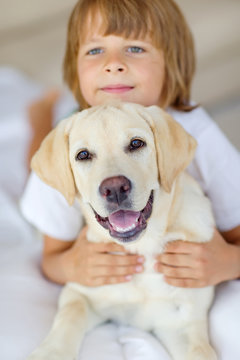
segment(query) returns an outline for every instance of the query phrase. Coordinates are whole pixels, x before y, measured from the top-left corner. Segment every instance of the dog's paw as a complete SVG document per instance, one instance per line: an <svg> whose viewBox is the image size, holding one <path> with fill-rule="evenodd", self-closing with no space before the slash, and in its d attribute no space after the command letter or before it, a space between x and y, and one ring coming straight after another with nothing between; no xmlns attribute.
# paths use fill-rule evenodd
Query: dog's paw
<svg viewBox="0 0 240 360"><path fill-rule="evenodd" d="M208 344L204 344L203 346L199 345L199 346L192 347L189 352L187 358L187 360L217 360L217 356L213 348Z"/></svg>

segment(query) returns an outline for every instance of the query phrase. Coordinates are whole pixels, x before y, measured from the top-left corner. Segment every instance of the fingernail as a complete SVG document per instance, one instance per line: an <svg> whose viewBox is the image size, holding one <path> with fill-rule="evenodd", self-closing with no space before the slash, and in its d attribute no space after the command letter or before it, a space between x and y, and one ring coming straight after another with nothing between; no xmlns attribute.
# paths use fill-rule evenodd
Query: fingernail
<svg viewBox="0 0 240 360"><path fill-rule="evenodd" d="M144 261L144 257L138 257L137 260L138 263L143 263Z"/></svg>
<svg viewBox="0 0 240 360"><path fill-rule="evenodd" d="M136 266L135 269L136 272L142 272L143 268L140 264L139 266Z"/></svg>
<svg viewBox="0 0 240 360"><path fill-rule="evenodd" d="M126 278L125 279L128 281L130 281L132 279L132 275L128 275L124 277Z"/></svg>

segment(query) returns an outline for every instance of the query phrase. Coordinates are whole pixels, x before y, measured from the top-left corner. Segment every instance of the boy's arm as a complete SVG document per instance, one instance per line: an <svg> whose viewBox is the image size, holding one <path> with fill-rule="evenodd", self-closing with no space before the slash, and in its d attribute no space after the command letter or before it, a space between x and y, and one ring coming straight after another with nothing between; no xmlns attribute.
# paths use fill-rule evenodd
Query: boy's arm
<svg viewBox="0 0 240 360"><path fill-rule="evenodd" d="M237 248L236 251L236 252L240 252L240 225L235 228L229 231L221 233L224 238L225 238L227 242L239 247L239 251ZM240 278L240 270L238 276L237 278ZM240 258L239 260L239 267L240 265Z"/></svg>
<svg viewBox="0 0 240 360"><path fill-rule="evenodd" d="M180 287L202 287L211 285L215 285L224 281L240 278L240 226L237 227L228 232L224 232L224 237L216 230L211 241L206 243L194 243L181 241L177 241L170 243L167 245L164 253L158 256L155 270L164 274L166 282L172 285Z"/></svg>
<svg viewBox="0 0 240 360"><path fill-rule="evenodd" d="M221 232L221 233L226 240L228 242L233 244L238 245L240 246L240 225L235 228L229 231L223 232Z"/></svg>
<svg viewBox="0 0 240 360"><path fill-rule="evenodd" d="M49 237L51 236L44 235L44 243L42 261L42 270L44 275L50 280L57 283L62 285L67 282L67 277L65 268L66 264L66 260L64 260L65 254L72 248L74 241L62 241L55 238Z"/></svg>
<svg viewBox="0 0 240 360"><path fill-rule="evenodd" d="M44 275L52 281L63 285L67 282L77 282L83 285L90 286L97 286L125 282L130 280L132 275L143 270L142 264L144 259L137 255L128 254L122 246L114 243L92 243L87 241L86 236L86 231L86 226L80 233L78 237L75 241L67 242L44 235L44 246L43 253L42 268ZM120 252L122 254L116 254Z"/></svg>

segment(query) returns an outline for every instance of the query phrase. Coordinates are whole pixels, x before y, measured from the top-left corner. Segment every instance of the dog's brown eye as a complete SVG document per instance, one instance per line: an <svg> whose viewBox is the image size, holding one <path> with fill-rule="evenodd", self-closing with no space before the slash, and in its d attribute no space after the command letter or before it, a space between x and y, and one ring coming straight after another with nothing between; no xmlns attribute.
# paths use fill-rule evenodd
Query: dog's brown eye
<svg viewBox="0 0 240 360"><path fill-rule="evenodd" d="M146 145L145 142L140 139L132 139L129 146L129 150L132 151L136 150Z"/></svg>
<svg viewBox="0 0 240 360"><path fill-rule="evenodd" d="M78 160L87 160L91 159L91 155L88 150L83 150L79 152L78 152L75 159Z"/></svg>

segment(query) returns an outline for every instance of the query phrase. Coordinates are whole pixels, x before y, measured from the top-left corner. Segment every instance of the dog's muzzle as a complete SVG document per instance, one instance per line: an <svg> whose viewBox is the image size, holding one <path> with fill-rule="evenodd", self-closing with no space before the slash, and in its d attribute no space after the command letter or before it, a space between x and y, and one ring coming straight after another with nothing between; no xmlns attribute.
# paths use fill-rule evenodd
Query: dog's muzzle
<svg viewBox="0 0 240 360"><path fill-rule="evenodd" d="M94 211L96 219L100 225L101 225L106 229L108 229L111 236L119 241L124 243L129 242L136 240L141 233L147 226L147 221L151 215L152 211L153 199L153 191L151 191L149 198L145 207L140 211L123 210L121 209L112 213L107 217L102 217Z"/></svg>

